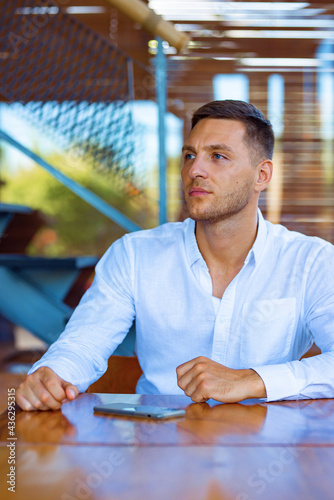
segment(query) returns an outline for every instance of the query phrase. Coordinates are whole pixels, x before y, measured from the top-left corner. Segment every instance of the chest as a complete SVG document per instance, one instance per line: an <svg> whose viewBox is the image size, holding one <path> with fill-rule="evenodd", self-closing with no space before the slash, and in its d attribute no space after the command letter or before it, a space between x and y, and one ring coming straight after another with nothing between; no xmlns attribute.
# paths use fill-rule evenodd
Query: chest
<svg viewBox="0 0 334 500"><path fill-rule="evenodd" d="M241 270L242 266L237 266L237 267L229 270L225 270L221 268L217 267L209 267L209 272L211 277L212 283L212 293L214 297L222 298L226 289L233 280Z"/></svg>

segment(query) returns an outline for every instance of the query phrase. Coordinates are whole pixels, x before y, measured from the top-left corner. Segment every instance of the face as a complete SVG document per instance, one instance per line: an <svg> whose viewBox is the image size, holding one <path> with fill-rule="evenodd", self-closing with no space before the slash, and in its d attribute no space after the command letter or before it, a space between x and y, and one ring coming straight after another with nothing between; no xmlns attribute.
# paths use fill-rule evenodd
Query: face
<svg viewBox="0 0 334 500"><path fill-rule="evenodd" d="M185 202L190 217L196 221L209 222L218 222L226 219L242 211L252 200L257 204L258 194L254 188L258 174L258 170L251 160L251 155L245 139L245 126L240 122L235 120L206 118L199 121L191 132L183 149L183 165L181 174L183 185Z"/></svg>

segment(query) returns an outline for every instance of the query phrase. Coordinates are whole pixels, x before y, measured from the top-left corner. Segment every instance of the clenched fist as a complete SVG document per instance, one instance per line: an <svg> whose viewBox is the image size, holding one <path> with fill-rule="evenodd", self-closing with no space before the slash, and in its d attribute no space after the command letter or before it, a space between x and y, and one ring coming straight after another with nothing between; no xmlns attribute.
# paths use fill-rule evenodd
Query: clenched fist
<svg viewBox="0 0 334 500"><path fill-rule="evenodd" d="M78 388L70 383L63 380L49 367L41 367L33 373L29 375L25 379L16 390L16 401L22 410L30 411L37 410L58 410L64 402L72 400L78 395Z"/></svg>
<svg viewBox="0 0 334 500"><path fill-rule="evenodd" d="M205 357L199 357L182 364L176 368L178 386L195 402L204 402L211 398L219 402L232 403L239 402L251 398L266 398L266 392L265 386L260 376L254 371L250 369L231 369L212 360Z"/></svg>

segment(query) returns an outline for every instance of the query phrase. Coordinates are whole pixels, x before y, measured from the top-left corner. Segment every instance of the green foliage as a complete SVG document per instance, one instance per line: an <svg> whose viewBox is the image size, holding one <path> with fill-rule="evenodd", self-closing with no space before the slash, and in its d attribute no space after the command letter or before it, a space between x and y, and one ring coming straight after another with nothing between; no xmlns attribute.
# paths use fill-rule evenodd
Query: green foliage
<svg viewBox="0 0 334 500"><path fill-rule="evenodd" d="M5 203L15 203L29 206L39 210L47 216L48 220L46 225L49 229L45 228L41 230L30 246L29 253L50 256L88 255L88 254L101 255L115 239L123 235L125 231L72 192L39 166L26 170L22 169L13 175L3 174L2 178L6 183L1 192L1 201ZM95 172L90 165L79 160L54 154L46 160L51 164L57 166L67 175L95 193L143 227L152 227L156 224L155 207L143 194L134 190L132 184L119 178L116 174L107 174Z"/></svg>

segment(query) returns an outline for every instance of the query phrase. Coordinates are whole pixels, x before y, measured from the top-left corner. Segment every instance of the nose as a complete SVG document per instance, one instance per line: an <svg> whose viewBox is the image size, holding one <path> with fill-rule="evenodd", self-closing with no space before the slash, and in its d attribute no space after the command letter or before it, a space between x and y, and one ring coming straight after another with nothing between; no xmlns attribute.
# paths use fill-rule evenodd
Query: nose
<svg viewBox="0 0 334 500"><path fill-rule="evenodd" d="M192 162L192 163L188 171L189 177L193 179L200 177L203 178L207 178L208 176L208 172L205 163L204 159L198 155L197 155Z"/></svg>

